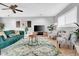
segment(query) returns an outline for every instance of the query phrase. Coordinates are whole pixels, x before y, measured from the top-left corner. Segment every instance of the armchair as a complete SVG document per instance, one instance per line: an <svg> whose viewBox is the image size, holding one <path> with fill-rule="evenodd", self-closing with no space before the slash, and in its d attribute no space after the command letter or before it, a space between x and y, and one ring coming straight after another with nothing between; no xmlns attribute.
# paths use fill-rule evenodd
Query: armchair
<svg viewBox="0 0 79 59"><path fill-rule="evenodd" d="M75 33L72 33L70 41L70 43L74 50L74 46L77 40L77 37Z"/></svg>
<svg viewBox="0 0 79 59"><path fill-rule="evenodd" d="M68 32L64 31L58 33L57 42L60 49L62 45L63 46L68 45L69 48L70 43L69 38L70 40L70 34Z"/></svg>
<svg viewBox="0 0 79 59"><path fill-rule="evenodd" d="M57 40L57 42L59 46L60 49L61 45L68 45L68 47L71 46L69 47L73 47L74 50L74 45L77 40L77 37L75 33L62 32L58 33L61 35L58 35Z"/></svg>

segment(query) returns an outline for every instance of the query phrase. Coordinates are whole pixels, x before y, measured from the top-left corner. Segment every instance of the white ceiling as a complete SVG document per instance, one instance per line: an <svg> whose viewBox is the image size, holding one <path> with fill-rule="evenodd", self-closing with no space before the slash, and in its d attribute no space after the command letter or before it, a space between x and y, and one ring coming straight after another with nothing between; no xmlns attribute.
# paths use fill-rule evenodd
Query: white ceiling
<svg viewBox="0 0 79 59"><path fill-rule="evenodd" d="M44 16L55 16L56 15L68 5L70 4L68 3L3 3L7 5L16 4L18 5L18 9L20 9L24 11L25 12L19 13L21 12L17 12L15 15L11 10L2 10L2 8L7 8L4 6L0 5L0 17L31 17Z"/></svg>

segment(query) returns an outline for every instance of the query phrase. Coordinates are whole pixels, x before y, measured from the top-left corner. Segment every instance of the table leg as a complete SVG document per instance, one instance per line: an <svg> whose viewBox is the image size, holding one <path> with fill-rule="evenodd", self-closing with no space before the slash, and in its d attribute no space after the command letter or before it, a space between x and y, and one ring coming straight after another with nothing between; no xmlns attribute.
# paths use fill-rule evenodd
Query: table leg
<svg viewBox="0 0 79 59"><path fill-rule="evenodd" d="M30 36L29 38L29 44L30 42Z"/></svg>
<svg viewBox="0 0 79 59"><path fill-rule="evenodd" d="M33 42L32 38L31 37L30 40L31 46Z"/></svg>
<svg viewBox="0 0 79 59"><path fill-rule="evenodd" d="M59 43L59 48L61 48L61 45Z"/></svg>
<svg viewBox="0 0 79 59"><path fill-rule="evenodd" d="M38 39L39 38L35 37L35 40L37 43L38 46Z"/></svg>
<svg viewBox="0 0 79 59"><path fill-rule="evenodd" d="M73 44L73 49L74 51L75 47Z"/></svg>
<svg viewBox="0 0 79 59"><path fill-rule="evenodd" d="M29 37L29 43L28 43L30 46L31 42L31 37Z"/></svg>

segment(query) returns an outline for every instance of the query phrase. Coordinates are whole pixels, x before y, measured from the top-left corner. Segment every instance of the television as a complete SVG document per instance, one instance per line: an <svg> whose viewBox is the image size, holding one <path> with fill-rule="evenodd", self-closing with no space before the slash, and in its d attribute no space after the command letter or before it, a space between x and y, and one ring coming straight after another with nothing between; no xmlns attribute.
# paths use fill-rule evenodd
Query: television
<svg viewBox="0 0 79 59"><path fill-rule="evenodd" d="M43 25L34 25L34 31L37 32L44 32L45 30L45 26Z"/></svg>

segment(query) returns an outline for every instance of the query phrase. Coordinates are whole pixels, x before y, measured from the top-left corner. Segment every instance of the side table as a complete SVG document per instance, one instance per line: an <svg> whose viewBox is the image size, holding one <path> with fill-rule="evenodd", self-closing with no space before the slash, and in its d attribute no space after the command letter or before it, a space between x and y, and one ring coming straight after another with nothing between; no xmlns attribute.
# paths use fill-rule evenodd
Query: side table
<svg viewBox="0 0 79 59"><path fill-rule="evenodd" d="M29 40L29 43L27 44L32 45L37 45L34 43L38 43L38 38L37 40L36 35L30 35L28 36Z"/></svg>

